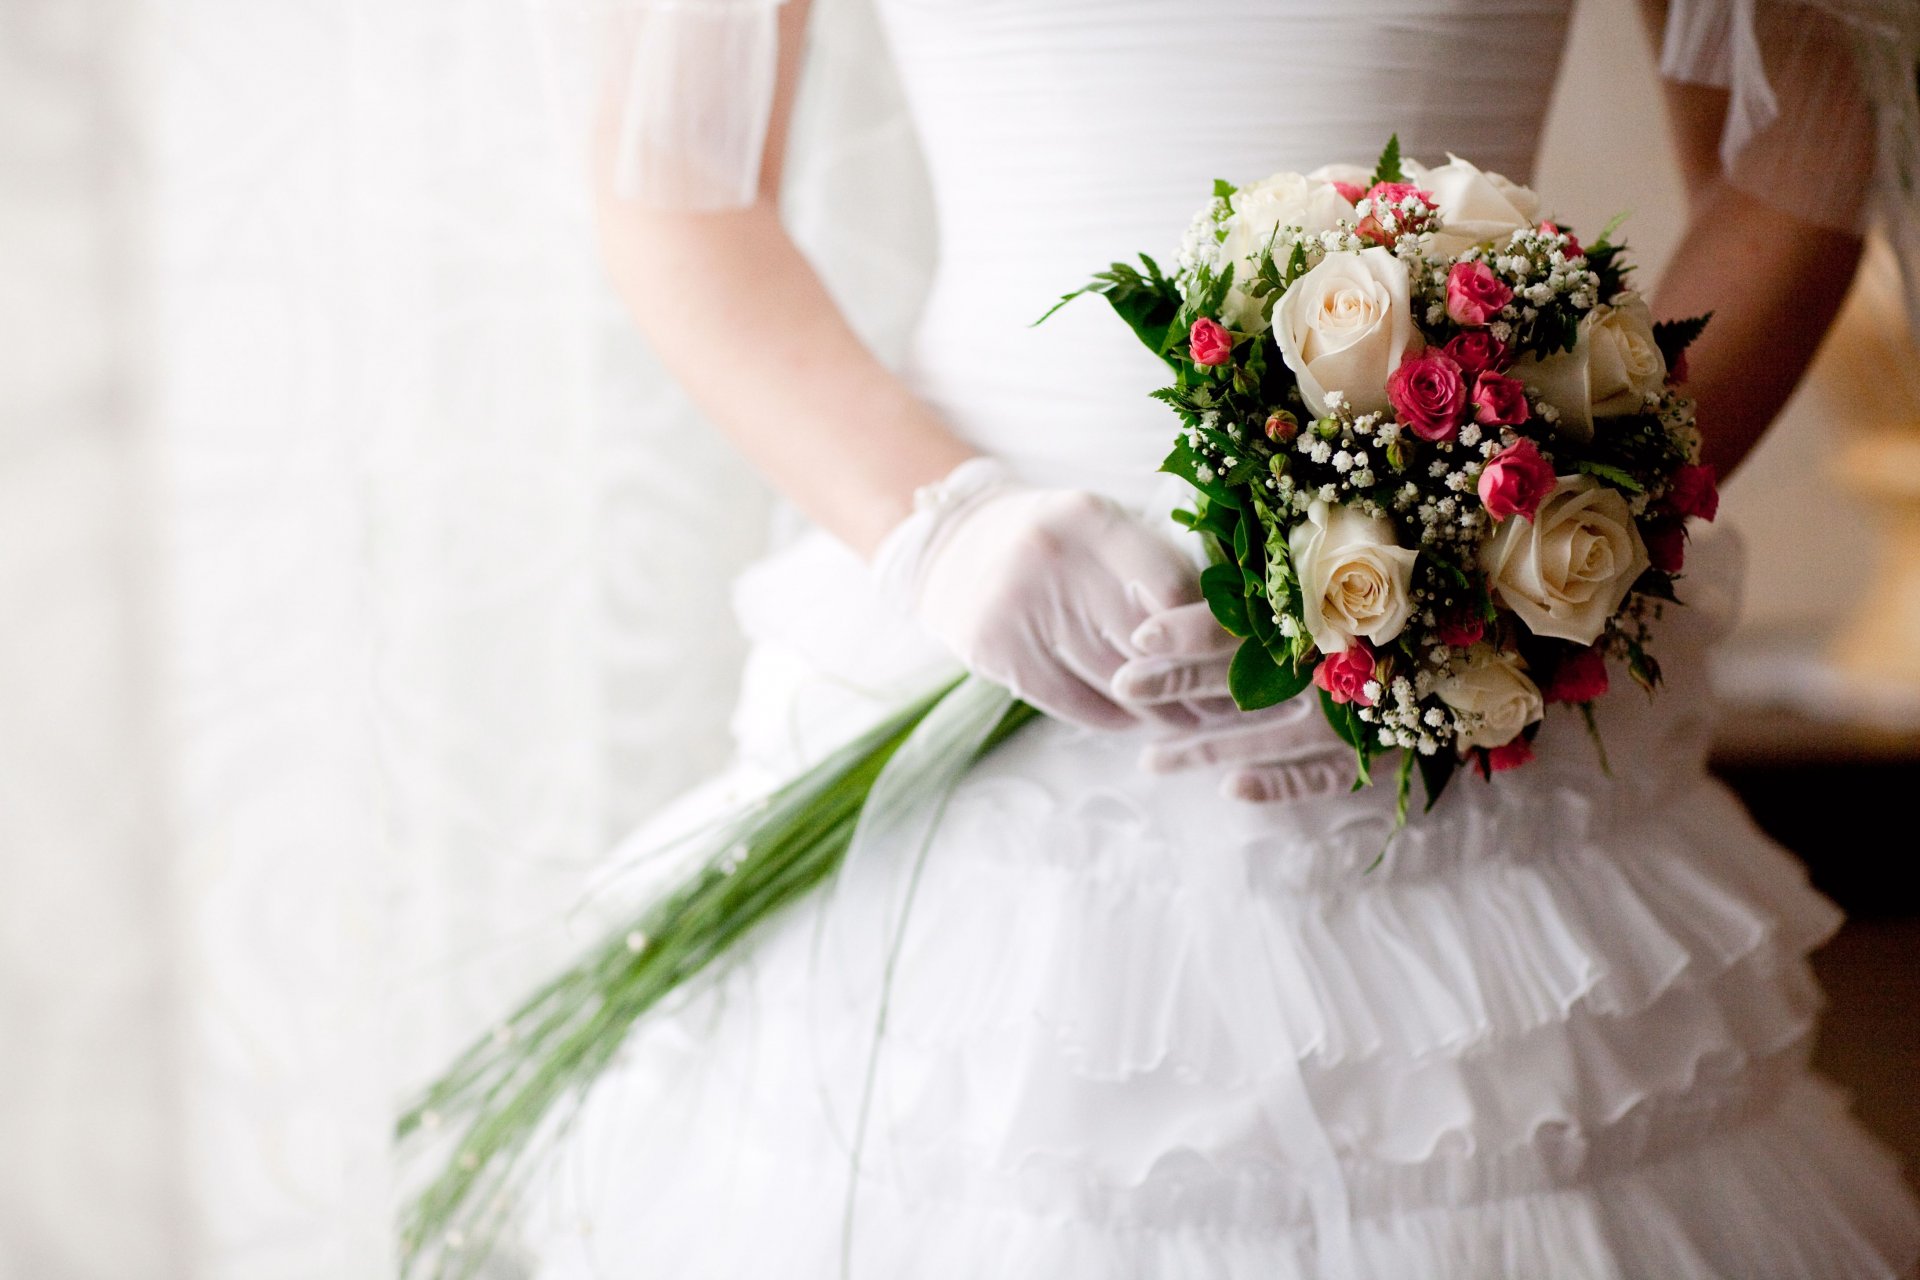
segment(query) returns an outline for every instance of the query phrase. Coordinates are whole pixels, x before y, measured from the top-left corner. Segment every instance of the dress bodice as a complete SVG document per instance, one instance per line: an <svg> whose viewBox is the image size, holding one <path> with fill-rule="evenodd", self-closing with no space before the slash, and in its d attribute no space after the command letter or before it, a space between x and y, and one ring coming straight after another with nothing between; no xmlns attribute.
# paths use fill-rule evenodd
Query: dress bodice
<svg viewBox="0 0 1920 1280"><path fill-rule="evenodd" d="M1121 496L1141 496L1172 436L1173 420L1146 397L1162 372L1097 301L1070 306L1037 329L1031 324L1053 300L1111 262L1146 251L1165 261L1216 177L1241 181L1342 160L1367 164L1395 131L1408 155L1439 162L1449 150L1521 180L1530 172L1567 30L1571 0L1058 0L880 0L880 9L922 145L934 193L940 249L934 284L908 361L908 376L966 437L1048 481L1096 486Z"/></svg>
<svg viewBox="0 0 1920 1280"><path fill-rule="evenodd" d="M1920 1249L1920 1224L1895 1172L1804 1075L1817 995L1803 957L1835 928L1836 914L1705 775L1705 654L1735 612L1737 543L1701 536L1653 643L1669 686L1648 700L1624 676L1595 709L1610 772L1573 708L1551 710L1526 769L1459 780L1396 835L1389 759L1375 788L1275 805L1222 800L1217 769L1141 772L1148 727L1107 733L1036 721L980 759L917 820L863 822L856 852L637 1034L570 1124L574 1142L535 1218L547 1280L623 1275L663 1257L687 1275L1030 1280L1387 1280L1537 1276L1868 1280L1907 1272ZM878 0L932 180L940 256L905 372L962 434L1041 481L1096 489L1148 506L1175 420L1147 395L1166 375L1100 302L1081 303L1032 329L1050 301L1117 258L1170 252L1216 176L1239 181L1372 157L1390 132L1424 161L1452 151L1519 179L1531 168L1572 0ZM737 715L738 767L676 812L660 838L721 819L720 797L765 791L954 672L941 645L880 595L864 562L817 530L747 572L735 594L752 649Z"/></svg>

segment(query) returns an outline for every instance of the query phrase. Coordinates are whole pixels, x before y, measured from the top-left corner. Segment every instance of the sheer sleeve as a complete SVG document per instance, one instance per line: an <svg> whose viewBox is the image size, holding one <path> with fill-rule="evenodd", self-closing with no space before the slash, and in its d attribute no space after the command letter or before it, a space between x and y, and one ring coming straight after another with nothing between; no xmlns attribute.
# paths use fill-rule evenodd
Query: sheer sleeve
<svg viewBox="0 0 1920 1280"><path fill-rule="evenodd" d="M664 209L709 210L745 207L755 199L779 67L779 0L534 0L548 38L550 70L572 127L589 147L599 187L619 198Z"/></svg>
<svg viewBox="0 0 1920 1280"><path fill-rule="evenodd" d="M1729 109L1719 152L1726 180L1756 198L1812 223L1854 232L1864 231L1877 211L1901 261L1912 320L1920 331L1920 64L1920 0L1669 0L1660 67L1668 80L1717 86L1729 91Z"/></svg>
<svg viewBox="0 0 1920 1280"><path fill-rule="evenodd" d="M1744 191L1808 221L1841 229L1860 230L1866 221L1877 163L1878 123L1862 32L1852 19L1869 16L1869 7L1787 0L1671 0L1661 53L1661 73L1670 80L1715 86L1729 90L1729 108L1719 151L1726 178Z"/></svg>

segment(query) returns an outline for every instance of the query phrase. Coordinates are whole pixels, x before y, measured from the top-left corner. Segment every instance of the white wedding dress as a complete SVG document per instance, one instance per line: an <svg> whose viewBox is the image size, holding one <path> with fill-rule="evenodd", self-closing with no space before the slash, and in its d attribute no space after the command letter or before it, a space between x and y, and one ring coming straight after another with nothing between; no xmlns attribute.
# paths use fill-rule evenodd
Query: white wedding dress
<svg viewBox="0 0 1920 1280"><path fill-rule="evenodd" d="M1658 643L1668 686L1651 702L1620 676L1598 712L1613 771L1608 777L1577 714L1550 713L1533 766L1486 781L1466 775L1369 870L1391 830L1391 787L1282 807L1223 801L1210 771L1151 777L1134 767L1141 739L1036 723L966 777L937 830L894 977L856 1185L850 1148L875 1028L841 1001L819 937L824 894L775 923L737 965L646 1025L583 1109L542 1177L525 1233L539 1280L865 1277L874 1280L1428 1280L1863 1280L1901 1276L1920 1254L1920 1223L1893 1166L1806 1065L1820 999L1804 959L1839 919L1703 768L1710 722L1703 659L1736 610L1739 549L1729 538L1703 538ZM1520 178L1529 172L1569 19L1563 0L880 0L939 208L940 263L906 373L962 434L1034 479L1166 508L1171 494L1154 474L1176 424L1147 394L1163 372L1097 299L1030 327L1052 298L1113 259L1171 246L1213 180L1371 157L1391 131L1420 158L1455 152ZM874 600L863 565L815 533L748 573L738 598L755 646L737 719L740 766L692 807L792 770L891 708L944 662L925 637Z"/></svg>

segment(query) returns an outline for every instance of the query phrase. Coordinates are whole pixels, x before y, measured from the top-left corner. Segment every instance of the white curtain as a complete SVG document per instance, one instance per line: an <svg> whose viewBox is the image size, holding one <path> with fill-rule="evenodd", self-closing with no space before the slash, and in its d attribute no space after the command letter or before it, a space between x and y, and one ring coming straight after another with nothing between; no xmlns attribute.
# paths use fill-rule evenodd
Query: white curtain
<svg viewBox="0 0 1920 1280"><path fill-rule="evenodd" d="M766 503L750 473L678 405L606 293L574 176L559 169L531 15L512 0L8 0L0 9L0 621L0 1278L377 1277L392 1273L388 1123L403 1093L571 944L566 916L592 862L621 832L721 759L738 653L726 582L764 544Z"/></svg>
<svg viewBox="0 0 1920 1280"><path fill-rule="evenodd" d="M0 6L0 578L0 1278L180 1277L185 1199L176 1180L184 1133L170 1101L178 987L169 942L165 813L151 764L156 744L153 562L141 526L147 495L139 462L150 386L143 348L141 198L127 3L48 3Z"/></svg>

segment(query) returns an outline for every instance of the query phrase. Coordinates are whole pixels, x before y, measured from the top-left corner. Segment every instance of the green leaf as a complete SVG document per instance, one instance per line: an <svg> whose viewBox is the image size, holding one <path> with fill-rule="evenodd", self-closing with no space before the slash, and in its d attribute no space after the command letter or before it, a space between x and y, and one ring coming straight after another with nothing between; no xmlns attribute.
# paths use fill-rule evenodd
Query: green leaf
<svg viewBox="0 0 1920 1280"><path fill-rule="evenodd" d="M1235 565L1222 563L1210 566L1202 572L1200 579L1201 590L1215 617L1228 632L1239 637L1252 636L1252 630L1247 599L1244 593L1242 572Z"/></svg>
<svg viewBox="0 0 1920 1280"><path fill-rule="evenodd" d="M1644 492L1644 486L1629 473L1621 468L1591 460L1580 460L1574 464L1577 471L1602 479L1618 488L1637 493Z"/></svg>
<svg viewBox="0 0 1920 1280"><path fill-rule="evenodd" d="M1579 704L1590 738L1594 746L1603 775L1612 778L1612 773L1604 741L1597 722L1593 701Z"/></svg>
<svg viewBox="0 0 1920 1280"><path fill-rule="evenodd" d="M1097 274L1089 284L1064 295L1033 324L1043 323L1073 299L1088 294L1103 295L1141 341L1158 356L1168 360L1170 330L1182 307L1177 286L1162 273L1154 260L1143 254L1141 260L1146 269L1145 273L1127 263L1114 263L1107 271Z"/></svg>
<svg viewBox="0 0 1920 1280"><path fill-rule="evenodd" d="M1389 139L1378 159L1370 181L1374 184L1385 182L1396 183L1406 181L1402 166L1402 155L1396 132Z"/></svg>
<svg viewBox="0 0 1920 1280"><path fill-rule="evenodd" d="M1359 719L1351 703L1342 704L1334 702L1330 694L1322 688L1319 694L1324 716L1344 743L1357 749L1363 749L1371 744L1367 725Z"/></svg>
<svg viewBox="0 0 1920 1280"><path fill-rule="evenodd" d="M1229 545L1233 535L1233 525L1241 517L1230 505L1211 499L1203 494L1198 496L1192 510L1176 510L1173 514L1175 520L1195 532L1210 536Z"/></svg>
<svg viewBox="0 0 1920 1280"><path fill-rule="evenodd" d="M1675 589L1673 576L1654 569L1648 569L1634 583L1631 589L1633 593L1650 597L1678 604L1684 604L1679 599Z"/></svg>
<svg viewBox="0 0 1920 1280"><path fill-rule="evenodd" d="M1255 710L1277 705L1299 694L1310 682L1310 674L1294 667L1284 667L1274 662L1264 645L1255 639L1249 639L1238 648L1229 667L1229 691L1238 707L1244 710Z"/></svg>
<svg viewBox="0 0 1920 1280"><path fill-rule="evenodd" d="M1290 256L1284 284L1289 286L1308 270L1307 254L1303 243L1296 242Z"/></svg>
<svg viewBox="0 0 1920 1280"><path fill-rule="evenodd" d="M1230 199L1236 192L1237 188L1231 183L1225 180L1216 178L1213 182L1213 194L1216 199Z"/></svg>
<svg viewBox="0 0 1920 1280"><path fill-rule="evenodd" d="M1611 243L1611 237L1631 215L1631 210L1622 210L1613 215L1588 247L1590 257L1593 251L1614 247Z"/></svg>
<svg viewBox="0 0 1920 1280"><path fill-rule="evenodd" d="M1697 339L1714 314L1709 312L1703 315L1682 320L1656 322L1653 327L1654 338L1669 368L1673 367L1688 347Z"/></svg>
<svg viewBox="0 0 1920 1280"><path fill-rule="evenodd" d="M1661 679L1661 670L1657 661L1636 641L1628 640L1629 675L1650 697Z"/></svg>
<svg viewBox="0 0 1920 1280"><path fill-rule="evenodd" d="M1212 465L1195 452L1183 434L1177 439L1173 448L1161 465L1160 470L1179 477L1207 495L1209 499L1231 504L1234 500L1231 491L1213 470ZM1205 473L1213 478L1204 480L1202 468L1206 469Z"/></svg>
<svg viewBox="0 0 1920 1280"><path fill-rule="evenodd" d="M1248 614L1253 638L1261 642L1277 664L1285 666L1293 665L1285 647L1287 642L1280 635L1270 606L1256 594L1255 584L1248 582Z"/></svg>
<svg viewBox="0 0 1920 1280"><path fill-rule="evenodd" d="M1407 821L1412 778L1418 756L1415 751L1403 749L1402 758L1397 769L1396 786L1396 828L1404 827Z"/></svg>
<svg viewBox="0 0 1920 1280"><path fill-rule="evenodd" d="M1357 791L1371 784L1370 762L1379 750L1367 724L1359 718L1356 707L1351 703L1335 703L1328 691L1321 689L1320 700L1324 716L1339 737L1355 750L1357 775L1353 790Z"/></svg>
<svg viewBox="0 0 1920 1280"><path fill-rule="evenodd" d="M1194 317L1218 315L1231 288L1234 277L1234 266L1230 264L1217 275L1206 277L1206 286L1194 297L1189 299L1188 310Z"/></svg>
<svg viewBox="0 0 1920 1280"><path fill-rule="evenodd" d="M1427 797L1423 811L1431 811L1458 768L1459 758L1451 748L1444 748L1431 755L1418 755L1417 760Z"/></svg>
<svg viewBox="0 0 1920 1280"><path fill-rule="evenodd" d="M1622 261L1621 256L1624 246L1612 244L1591 246L1585 255L1588 269L1599 277L1598 295L1602 301L1610 299L1623 287L1625 278L1633 269L1631 265Z"/></svg>

